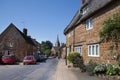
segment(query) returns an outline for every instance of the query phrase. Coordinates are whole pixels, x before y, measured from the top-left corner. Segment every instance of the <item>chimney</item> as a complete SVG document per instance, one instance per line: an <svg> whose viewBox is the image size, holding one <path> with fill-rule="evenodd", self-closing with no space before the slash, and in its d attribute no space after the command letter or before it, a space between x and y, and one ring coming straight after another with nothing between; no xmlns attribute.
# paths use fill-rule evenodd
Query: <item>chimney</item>
<svg viewBox="0 0 120 80"><path fill-rule="evenodd" d="M23 32L27 37L27 29L25 27L23 30Z"/></svg>
<svg viewBox="0 0 120 80"><path fill-rule="evenodd" d="M82 6L85 2L85 0L81 0L82 2Z"/></svg>

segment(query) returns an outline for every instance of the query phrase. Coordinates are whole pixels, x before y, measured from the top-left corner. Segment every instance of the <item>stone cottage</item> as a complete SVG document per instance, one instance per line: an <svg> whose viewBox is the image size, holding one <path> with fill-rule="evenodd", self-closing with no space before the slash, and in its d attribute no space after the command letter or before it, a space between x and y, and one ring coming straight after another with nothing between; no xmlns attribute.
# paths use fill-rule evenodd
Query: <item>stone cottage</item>
<svg viewBox="0 0 120 80"><path fill-rule="evenodd" d="M31 38L31 37L27 35L27 29L24 28L22 33L12 22L0 35L0 51L1 51L3 55L7 55L12 54L16 56L14 57L18 58L16 59L20 61L22 60L24 56L28 55L32 55L33 53L37 53L38 50L39 52L39 44L36 40Z"/></svg>
<svg viewBox="0 0 120 80"><path fill-rule="evenodd" d="M68 55L70 51L80 52L81 57L82 55L85 62L85 63L89 62L91 60L98 62L109 62L113 59L109 59L109 55L110 53L108 49L110 44L111 43L106 43L100 42L99 31L102 29L104 20L105 20L110 17L114 14L116 13L120 13L120 0L80 0L82 1L82 5L75 15L72 20L69 24L64 30L64 33L66 37L66 41L67 53Z"/></svg>

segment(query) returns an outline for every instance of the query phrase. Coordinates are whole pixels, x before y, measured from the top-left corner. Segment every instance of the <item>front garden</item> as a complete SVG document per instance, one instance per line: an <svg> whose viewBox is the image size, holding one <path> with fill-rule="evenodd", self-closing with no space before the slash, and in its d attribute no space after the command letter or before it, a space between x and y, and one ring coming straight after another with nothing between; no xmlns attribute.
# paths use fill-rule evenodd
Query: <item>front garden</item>
<svg viewBox="0 0 120 80"><path fill-rule="evenodd" d="M70 54L69 52L68 59L73 65L73 67L77 67L80 68L81 72L85 72L89 74L88 75L92 76L96 76L102 78L104 80L120 80L120 62L115 62L114 64L110 64L100 63L99 64L92 61L93 60L88 61L90 62L85 65L84 64L82 56L80 56L80 54L76 52L71 52Z"/></svg>

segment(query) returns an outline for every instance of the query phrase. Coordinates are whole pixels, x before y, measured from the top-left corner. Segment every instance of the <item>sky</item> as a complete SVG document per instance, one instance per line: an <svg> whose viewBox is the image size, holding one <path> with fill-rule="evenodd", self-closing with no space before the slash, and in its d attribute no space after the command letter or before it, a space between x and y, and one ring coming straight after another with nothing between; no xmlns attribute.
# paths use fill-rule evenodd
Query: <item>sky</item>
<svg viewBox="0 0 120 80"><path fill-rule="evenodd" d="M28 35L29 35L33 38L34 38L39 42L48 40L52 42L54 45L55 41L56 43L57 35L59 36L59 41L65 43L66 41L65 34L64 36L63 32L66 27L70 22L79 8L80 8L81 2L81 0L0 0L0 33L1 33L8 27L10 23L13 23L19 30L23 31L23 28L27 28L28 30Z"/></svg>

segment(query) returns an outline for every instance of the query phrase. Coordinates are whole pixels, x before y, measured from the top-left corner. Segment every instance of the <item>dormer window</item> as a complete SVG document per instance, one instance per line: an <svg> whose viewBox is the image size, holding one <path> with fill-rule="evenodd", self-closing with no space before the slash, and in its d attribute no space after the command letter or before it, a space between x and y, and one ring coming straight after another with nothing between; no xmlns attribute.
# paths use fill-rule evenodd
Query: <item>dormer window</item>
<svg viewBox="0 0 120 80"><path fill-rule="evenodd" d="M87 13L88 9L88 7L87 6L83 8L82 13L83 15Z"/></svg>
<svg viewBox="0 0 120 80"><path fill-rule="evenodd" d="M83 5L84 4L89 1L87 0L81 0Z"/></svg>

